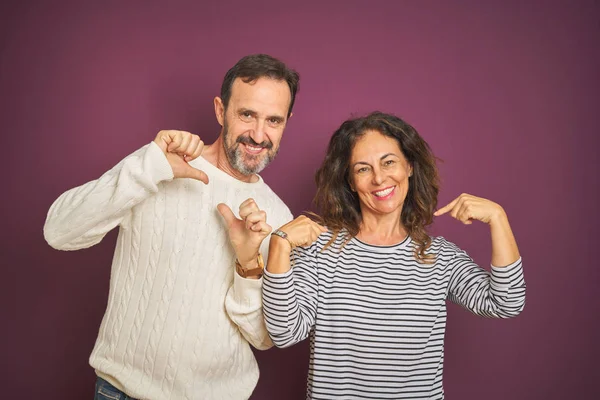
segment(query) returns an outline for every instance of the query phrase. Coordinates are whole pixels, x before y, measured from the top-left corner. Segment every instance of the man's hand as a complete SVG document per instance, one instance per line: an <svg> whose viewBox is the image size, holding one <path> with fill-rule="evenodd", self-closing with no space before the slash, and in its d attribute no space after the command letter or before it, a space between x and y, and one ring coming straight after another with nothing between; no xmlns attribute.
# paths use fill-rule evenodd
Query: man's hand
<svg viewBox="0 0 600 400"><path fill-rule="evenodd" d="M239 211L240 219L236 218L230 208L226 205L222 203L217 206L219 212L227 224L229 237L239 262L243 269L251 269L257 267L257 259L261 243L270 233L272 229L266 222L266 213L258 208L254 200L250 198L244 201L240 206Z"/></svg>
<svg viewBox="0 0 600 400"><path fill-rule="evenodd" d="M188 132L173 130L163 130L158 133L154 141L161 149L165 155L172 169L175 178L192 178L207 184L209 180L207 175L202 171L190 166L188 162L200 156L205 145L198 135L194 135Z"/></svg>

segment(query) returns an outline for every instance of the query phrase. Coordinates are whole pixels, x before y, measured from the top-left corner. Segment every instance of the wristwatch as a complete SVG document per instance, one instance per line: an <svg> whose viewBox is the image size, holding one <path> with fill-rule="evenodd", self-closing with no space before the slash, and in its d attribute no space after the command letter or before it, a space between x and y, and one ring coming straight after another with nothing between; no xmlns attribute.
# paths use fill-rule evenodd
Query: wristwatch
<svg viewBox="0 0 600 400"><path fill-rule="evenodd" d="M236 258L235 262L236 266L236 270L239 275L244 278L256 276L259 277L263 274L264 268L264 263L263 258L260 251L257 257L257 262L258 266L254 268L250 269L244 269Z"/></svg>
<svg viewBox="0 0 600 400"><path fill-rule="evenodd" d="M290 245L291 249L294 249L295 246L294 245L289 238L287 233L281 230L277 229L271 233L271 235L275 235L280 237L286 240Z"/></svg>

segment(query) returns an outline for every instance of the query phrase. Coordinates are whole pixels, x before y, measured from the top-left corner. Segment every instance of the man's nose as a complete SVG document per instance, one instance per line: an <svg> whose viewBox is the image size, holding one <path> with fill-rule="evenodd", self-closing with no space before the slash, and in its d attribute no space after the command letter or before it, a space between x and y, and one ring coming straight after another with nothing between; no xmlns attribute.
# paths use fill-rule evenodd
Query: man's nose
<svg viewBox="0 0 600 400"><path fill-rule="evenodd" d="M262 143L265 139L266 138L265 127L265 121L261 120L262 119L257 119L253 130L251 133L250 137L258 144Z"/></svg>

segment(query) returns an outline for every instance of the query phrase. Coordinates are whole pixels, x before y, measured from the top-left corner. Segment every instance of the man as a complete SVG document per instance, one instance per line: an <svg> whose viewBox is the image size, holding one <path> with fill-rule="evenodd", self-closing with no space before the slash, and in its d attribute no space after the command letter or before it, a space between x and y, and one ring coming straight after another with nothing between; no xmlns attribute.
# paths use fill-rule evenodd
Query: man
<svg viewBox="0 0 600 400"><path fill-rule="evenodd" d="M89 247L100 242L107 232L119 225L119 233L112 266L108 304L90 360L97 373L96 398L177 399L247 399L258 381L258 368L248 342L260 350L272 346L263 322L261 296L263 255L267 254L268 243L262 241L271 231L263 209L268 210L270 223L279 226L293 218L290 211L257 174L276 156L286 123L291 116L299 79L299 75L278 60L266 55L251 55L243 58L226 73L220 96L214 99L215 114L222 128L219 138L211 145L205 147L198 136L182 131L161 131L152 142L127 157L100 178L63 193L50 208L44 229L46 239L55 249L74 250ZM239 220L231 210L239 210Z"/></svg>

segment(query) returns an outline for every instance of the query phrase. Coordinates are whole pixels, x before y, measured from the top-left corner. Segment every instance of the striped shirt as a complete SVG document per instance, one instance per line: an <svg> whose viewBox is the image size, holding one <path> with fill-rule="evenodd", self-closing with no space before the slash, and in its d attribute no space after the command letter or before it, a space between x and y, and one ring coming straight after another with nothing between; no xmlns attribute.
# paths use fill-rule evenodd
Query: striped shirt
<svg viewBox="0 0 600 400"><path fill-rule="evenodd" d="M322 250L331 236L330 232L321 235L310 247L298 248L292 254L292 269L284 274L265 273L263 288L263 306L268 332L277 347L289 347L310 336L311 351L306 399L444 399L442 382L446 317L446 299L450 300L481 316L499 318L506 318L518 315L525 305L525 288L521 259L503 268L491 267L491 272L482 269L462 250L442 237L435 237L427 253L436 255L435 264L420 264L414 257L414 244L409 237L395 246L373 246L353 238L340 250L342 239L338 238L330 248Z"/></svg>

